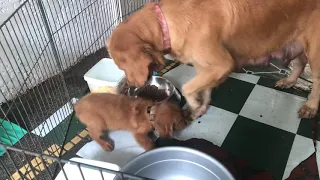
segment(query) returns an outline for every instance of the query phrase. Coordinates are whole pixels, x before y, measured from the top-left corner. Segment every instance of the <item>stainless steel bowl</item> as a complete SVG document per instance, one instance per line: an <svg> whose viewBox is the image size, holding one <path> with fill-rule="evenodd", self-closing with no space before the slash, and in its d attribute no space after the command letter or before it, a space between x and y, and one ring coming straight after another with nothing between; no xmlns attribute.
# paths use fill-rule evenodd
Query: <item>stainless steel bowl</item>
<svg viewBox="0 0 320 180"><path fill-rule="evenodd" d="M213 158L199 151L193 149L182 147L164 147L153 150L147 152L142 154L135 158L122 168L121 171L127 173L141 177L159 180L234 180L234 179L230 172L219 162ZM120 176L116 176L114 180L120 180Z"/></svg>
<svg viewBox="0 0 320 180"><path fill-rule="evenodd" d="M171 100L179 105L180 105L181 99L181 94L174 86L170 81L162 77L158 76L152 76L150 80L145 84L145 86L149 85L153 85L157 87L158 89L163 90L164 90L167 95L167 98L166 98L161 101L156 102L159 103L160 103L166 100ZM141 87L139 88L132 87L128 89L128 95L131 96L138 97L139 92L140 94Z"/></svg>

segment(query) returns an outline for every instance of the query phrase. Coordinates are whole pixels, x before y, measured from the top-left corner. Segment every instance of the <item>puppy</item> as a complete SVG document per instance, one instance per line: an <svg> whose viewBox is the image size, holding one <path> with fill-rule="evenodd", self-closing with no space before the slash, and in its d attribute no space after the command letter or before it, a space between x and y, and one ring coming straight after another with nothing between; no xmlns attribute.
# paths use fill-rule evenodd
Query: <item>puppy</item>
<svg viewBox="0 0 320 180"><path fill-rule="evenodd" d="M266 1L260 0L161 0L159 4L155 3L150 3L127 19L114 30L106 43L109 53L120 69L124 69L129 83L139 86L143 86L147 80L149 75L153 70L163 66L164 62L163 55L169 53L182 63L192 63L198 74L183 86L182 90L194 118L198 117L206 112L212 90L225 81L230 73L247 65L269 64L271 58L280 58L286 65L294 58L292 75L277 82L276 86L284 88L292 87L296 82L298 77L302 73L307 62L309 62L312 70L313 84L311 93L307 101L299 110L299 116L303 118L312 118L317 114L320 98L320 63L319 59L320 53L320 34L316 32L320 29L320 1L314 0L270 0ZM202 101L197 100L197 96L202 96Z"/></svg>
<svg viewBox="0 0 320 180"><path fill-rule="evenodd" d="M152 108L152 112L154 115L154 121L153 126L156 131L157 134L161 137L169 138L173 137L173 132L176 131L180 131L184 129L188 124L191 120L189 111L184 111L178 106L176 104L165 101L165 102L157 104Z"/></svg>
<svg viewBox="0 0 320 180"><path fill-rule="evenodd" d="M181 130L185 128L187 124L184 118L184 115L181 109L177 106L167 101L163 103L155 105L153 101L140 98L129 97L124 95L117 95L106 93L91 93L79 100L76 104L74 108L77 116L82 123L86 125L92 139L96 141L105 151L112 151L114 148L113 140L109 138L108 133L111 130L124 130L131 131L137 141L144 149L149 150L154 148L154 144L148 134L148 133L154 129L160 136L171 137L174 130Z"/></svg>

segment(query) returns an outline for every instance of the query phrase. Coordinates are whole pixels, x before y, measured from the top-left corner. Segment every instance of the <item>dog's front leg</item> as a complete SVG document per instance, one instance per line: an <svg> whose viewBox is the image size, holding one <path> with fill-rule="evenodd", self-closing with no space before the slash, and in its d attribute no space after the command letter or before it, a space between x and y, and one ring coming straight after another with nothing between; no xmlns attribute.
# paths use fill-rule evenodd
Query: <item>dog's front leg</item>
<svg viewBox="0 0 320 180"><path fill-rule="evenodd" d="M207 110L209 104L211 100L211 96L212 88L208 88L200 92L201 104L202 104L199 110L201 114L205 114Z"/></svg>
<svg viewBox="0 0 320 180"><path fill-rule="evenodd" d="M284 88L290 88L294 86L296 84L297 80L299 77L303 72L306 65L308 61L308 59L305 53L302 53L299 57L293 60L292 59L293 68L292 72L288 77L281 79L278 81L277 81L275 86L277 87Z"/></svg>
<svg viewBox="0 0 320 180"><path fill-rule="evenodd" d="M192 118L195 119L204 114L210 101L210 97L212 89L213 88L217 87L220 83L224 81L232 71L234 67L234 62L230 54L223 47L219 46L214 46L214 49L211 45L211 48L203 51L198 55L196 59L202 59L202 61L196 61L198 62L193 64L196 69L197 75L192 79L184 85L182 90L190 109L192 113ZM202 100L198 101L197 98L199 95ZM211 52L213 48L216 52Z"/></svg>

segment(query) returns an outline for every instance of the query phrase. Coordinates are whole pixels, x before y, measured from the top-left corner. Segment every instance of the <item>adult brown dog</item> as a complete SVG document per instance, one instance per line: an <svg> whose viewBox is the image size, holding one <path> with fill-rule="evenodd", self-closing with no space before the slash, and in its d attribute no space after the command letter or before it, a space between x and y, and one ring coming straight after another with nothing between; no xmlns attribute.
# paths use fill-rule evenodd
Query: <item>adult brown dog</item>
<svg viewBox="0 0 320 180"><path fill-rule="evenodd" d="M230 73L246 65L267 64L272 57L280 58L287 63L294 59L294 70L290 76L279 81L276 85L285 88L292 87L303 70L308 60L311 66L313 79L312 91L307 101L299 110L299 117L310 118L315 116L317 112L320 98L320 61L316 58L320 58L320 20L320 1L316 0L235 0L161 0L158 7L155 3L148 4L119 25L113 32L106 44L110 54L118 66L125 71L129 83L141 87L146 81L152 70L163 65L165 50L171 50L170 53L183 63L192 63L198 75L183 86L183 93L193 114L194 118L206 112L207 106L210 100L211 91L227 78ZM166 34L169 31L171 49L166 49ZM202 101L196 100L200 94ZM160 7L161 13L156 9ZM166 19L164 24L162 16Z"/></svg>
<svg viewBox="0 0 320 180"><path fill-rule="evenodd" d="M130 97L123 95L117 95L106 93L92 93L82 98L76 103L75 108L76 115L82 123L86 125L92 139L96 141L104 150L108 151L113 150L114 146L113 141L108 136L108 130L127 130L132 132L136 140L144 149L149 150L154 148L154 144L148 134L154 128L160 137L172 137L174 130L181 130L185 128L187 124L183 111L176 105L170 102L166 101L160 104L155 105L152 101L139 98ZM148 108L150 108L151 112L147 112Z"/></svg>

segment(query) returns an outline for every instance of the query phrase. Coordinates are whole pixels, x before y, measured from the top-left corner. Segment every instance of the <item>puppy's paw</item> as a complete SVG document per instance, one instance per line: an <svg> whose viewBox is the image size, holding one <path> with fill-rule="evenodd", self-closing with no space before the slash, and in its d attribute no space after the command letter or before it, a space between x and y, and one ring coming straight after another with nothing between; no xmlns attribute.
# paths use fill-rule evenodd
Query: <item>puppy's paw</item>
<svg viewBox="0 0 320 180"><path fill-rule="evenodd" d="M105 141L104 140L102 147L104 151L113 151L114 149L114 141L110 139Z"/></svg>
<svg viewBox="0 0 320 180"><path fill-rule="evenodd" d="M287 89L293 87L296 83L296 81L289 80L288 78L283 78L276 82L275 87L278 87L282 89L285 88Z"/></svg>
<svg viewBox="0 0 320 180"><path fill-rule="evenodd" d="M303 105L298 112L299 117L302 118L310 119L316 116L317 112L318 109L315 107L309 106L307 103Z"/></svg>

